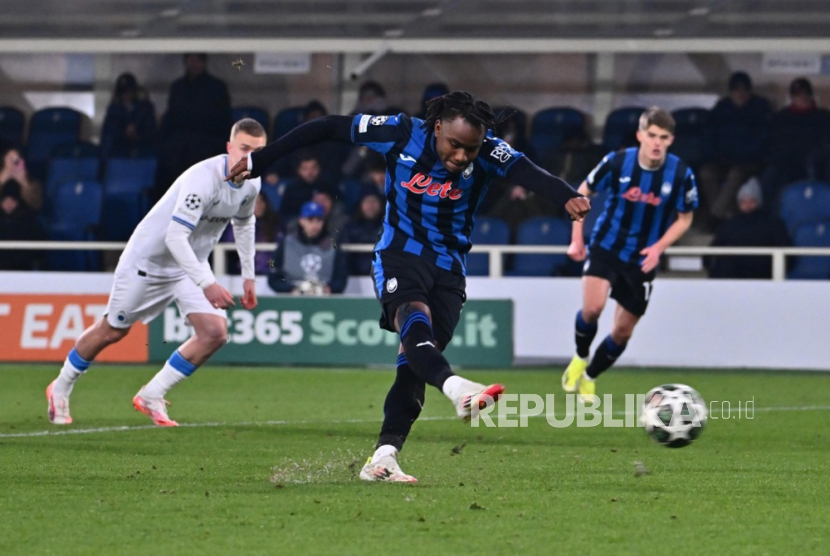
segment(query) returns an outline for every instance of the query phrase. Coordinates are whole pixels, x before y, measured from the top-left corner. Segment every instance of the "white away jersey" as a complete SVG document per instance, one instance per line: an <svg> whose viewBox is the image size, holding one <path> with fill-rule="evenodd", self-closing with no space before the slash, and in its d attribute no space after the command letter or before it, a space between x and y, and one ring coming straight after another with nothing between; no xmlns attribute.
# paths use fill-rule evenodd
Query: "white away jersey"
<svg viewBox="0 0 830 556"><path fill-rule="evenodd" d="M228 170L228 155L216 156L193 165L180 176L160 200L137 226L120 258L118 266L146 272L150 276L174 277L186 274L164 243L169 226L183 226L191 231L188 240L198 261L209 271L208 257L232 218L246 220L252 217L256 198L260 190L261 182L259 178L247 180L240 186L224 180Z"/></svg>

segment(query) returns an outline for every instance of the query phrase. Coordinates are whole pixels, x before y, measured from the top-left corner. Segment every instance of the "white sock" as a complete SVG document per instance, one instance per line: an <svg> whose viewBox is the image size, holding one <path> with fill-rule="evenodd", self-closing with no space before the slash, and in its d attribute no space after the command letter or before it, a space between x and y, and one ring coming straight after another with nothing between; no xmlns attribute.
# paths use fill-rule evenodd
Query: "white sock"
<svg viewBox="0 0 830 556"><path fill-rule="evenodd" d="M180 381L184 380L187 376L171 366L169 360L163 367L151 380L143 389L143 394L146 398L157 399L164 398L171 388Z"/></svg>
<svg viewBox="0 0 830 556"><path fill-rule="evenodd" d="M390 445L382 445L375 451L372 457L372 461L376 461L382 457L391 456L396 459L398 451L394 446Z"/></svg>
<svg viewBox="0 0 830 556"><path fill-rule="evenodd" d="M463 394L475 390L480 387L480 385L457 375L453 375L446 380L442 388L443 393L452 401L455 402Z"/></svg>
<svg viewBox="0 0 830 556"><path fill-rule="evenodd" d="M83 375L88 367L90 363L83 361L85 368L81 369L76 366L72 361L74 359L80 363L78 356L73 347L73 350L64 362L59 375L54 382L53 389L53 394L61 396L68 396L71 394L75 381Z"/></svg>

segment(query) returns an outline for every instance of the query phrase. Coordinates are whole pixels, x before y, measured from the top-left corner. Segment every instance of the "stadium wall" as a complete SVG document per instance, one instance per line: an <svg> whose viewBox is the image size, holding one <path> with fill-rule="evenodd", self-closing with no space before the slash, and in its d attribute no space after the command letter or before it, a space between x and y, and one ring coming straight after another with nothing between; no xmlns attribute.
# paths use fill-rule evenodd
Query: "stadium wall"
<svg viewBox="0 0 830 556"><path fill-rule="evenodd" d="M730 281L658 278L647 314L638 327L635 336L620 361L621 365L646 366L752 368L830 370L830 360L823 342L830 338L827 283L821 282ZM514 299L514 356L518 363L562 362L571 358L573 350L573 320L581 301L580 280L561 278L469 278L468 284L469 299ZM0 327L4 328L5 295L31 294L34 301L37 295L86 294L107 295L112 277L106 274L17 273L9 272L0 275ZM352 278L346 295L373 298L372 282L367 278ZM599 338L609 333L615 302L611 301L600 323ZM235 295L241 294L241 278L228 276L224 281ZM258 290L262 296L272 295L264 279L260 277Z"/></svg>

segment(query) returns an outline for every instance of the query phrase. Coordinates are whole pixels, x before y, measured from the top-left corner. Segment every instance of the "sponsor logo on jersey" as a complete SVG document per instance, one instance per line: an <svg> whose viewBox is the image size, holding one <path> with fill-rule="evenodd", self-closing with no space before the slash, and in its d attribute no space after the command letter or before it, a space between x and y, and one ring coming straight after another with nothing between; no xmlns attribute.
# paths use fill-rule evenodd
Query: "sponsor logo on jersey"
<svg viewBox="0 0 830 556"><path fill-rule="evenodd" d="M401 154L399 156L402 161L409 162L416 162L416 159L413 157L407 155Z"/></svg>
<svg viewBox="0 0 830 556"><path fill-rule="evenodd" d="M514 156L515 152L508 144L503 143L496 146L490 154L490 156L498 160L499 162L504 163L511 159Z"/></svg>
<svg viewBox="0 0 830 556"><path fill-rule="evenodd" d="M190 193L185 198L184 203L187 208L191 210L196 210L201 207L202 201L200 197L196 194Z"/></svg>
<svg viewBox="0 0 830 556"><path fill-rule="evenodd" d="M452 189L452 179L443 183L436 181L430 176L420 173L416 173L408 182L401 182L401 186L416 194L444 198L448 197L453 200L459 199L463 193L461 189Z"/></svg>
<svg viewBox="0 0 830 556"><path fill-rule="evenodd" d="M692 187L685 195L685 201L687 205L692 205L696 203L698 199L698 192L696 187Z"/></svg>
<svg viewBox="0 0 830 556"><path fill-rule="evenodd" d="M643 193L639 187L633 187L621 195L625 199L631 202L640 202L649 204L655 206L659 206L662 201L660 197L651 192L647 193Z"/></svg>

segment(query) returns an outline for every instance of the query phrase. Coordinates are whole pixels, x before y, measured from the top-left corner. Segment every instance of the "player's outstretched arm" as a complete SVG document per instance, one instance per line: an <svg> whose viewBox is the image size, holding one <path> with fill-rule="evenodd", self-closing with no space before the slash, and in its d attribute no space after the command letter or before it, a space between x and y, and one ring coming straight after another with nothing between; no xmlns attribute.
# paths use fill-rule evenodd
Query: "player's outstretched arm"
<svg viewBox="0 0 830 556"><path fill-rule="evenodd" d="M301 125L259 150L252 153L235 164L229 171L225 179L237 182L241 180L258 177L272 164L284 156L298 149L304 148L328 140L334 140L344 142L351 142L351 128L352 118L348 116L331 115L316 119Z"/></svg>
<svg viewBox="0 0 830 556"><path fill-rule="evenodd" d="M582 220L591 208L590 200L572 188L568 183L544 170L525 157L520 157L509 169L506 176L511 182L521 185L548 200L565 208L572 220Z"/></svg>
<svg viewBox="0 0 830 556"><path fill-rule="evenodd" d="M642 271L647 273L656 268L659 263L660 257L665 250L679 239L691 226L693 219L693 211L679 213L676 221L670 226L659 240L654 244L642 250L640 254L645 256L641 266Z"/></svg>

